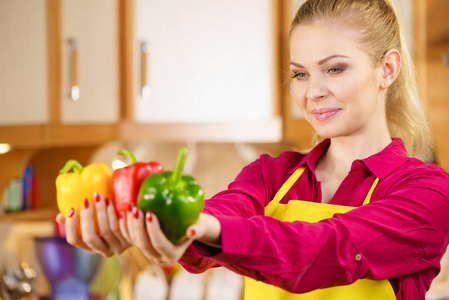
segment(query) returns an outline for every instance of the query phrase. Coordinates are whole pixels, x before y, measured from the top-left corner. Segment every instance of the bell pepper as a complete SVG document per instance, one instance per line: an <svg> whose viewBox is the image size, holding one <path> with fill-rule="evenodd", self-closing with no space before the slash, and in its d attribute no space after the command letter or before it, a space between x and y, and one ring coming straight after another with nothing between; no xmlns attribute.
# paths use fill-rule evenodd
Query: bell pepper
<svg viewBox="0 0 449 300"><path fill-rule="evenodd" d="M183 169L188 150L183 146L179 151L175 169L172 171L166 171L160 174L155 174L151 175L144 180L140 189L137 202L137 207L145 212L150 211L158 217L160 223L161 229L169 240L174 244L179 243L186 239L186 231L188 227L196 222L202 210L204 203L204 194L202 189L194 178L188 175L182 176Z"/></svg>
<svg viewBox="0 0 449 300"><path fill-rule="evenodd" d="M96 231L99 233L93 196L94 192L98 192L108 199L113 200L112 185L112 170L104 163L91 164L83 168L83 167L77 160L69 160L60 171L56 179L57 199L58 208L65 218L67 218L69 212L72 208L79 214L85 199L91 202L94 212L94 220ZM78 218L78 231L80 232L80 223ZM74 172L69 172L72 168Z"/></svg>
<svg viewBox="0 0 449 300"><path fill-rule="evenodd" d="M160 173L164 171L162 165L157 162L153 161L146 163L137 161L133 153L128 150L124 149L118 152L118 154L126 156L130 162L131 165L115 170L112 176L114 198L116 211L119 213L127 211L131 204L136 204L140 187L145 178L154 173Z"/></svg>

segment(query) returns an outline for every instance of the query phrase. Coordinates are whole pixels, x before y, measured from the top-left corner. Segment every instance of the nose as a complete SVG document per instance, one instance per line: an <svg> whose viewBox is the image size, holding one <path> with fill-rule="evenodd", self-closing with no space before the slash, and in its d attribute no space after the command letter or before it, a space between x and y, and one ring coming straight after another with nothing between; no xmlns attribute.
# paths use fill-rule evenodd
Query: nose
<svg viewBox="0 0 449 300"><path fill-rule="evenodd" d="M325 98L328 92L328 91L325 84L325 80L319 77L310 77L308 81L306 96L307 99L313 101L319 101Z"/></svg>

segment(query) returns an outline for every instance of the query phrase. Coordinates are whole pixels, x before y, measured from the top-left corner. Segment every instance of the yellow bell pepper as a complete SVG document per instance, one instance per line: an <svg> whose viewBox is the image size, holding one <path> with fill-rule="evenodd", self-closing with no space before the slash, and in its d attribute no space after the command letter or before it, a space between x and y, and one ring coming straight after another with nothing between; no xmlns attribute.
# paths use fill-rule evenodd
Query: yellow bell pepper
<svg viewBox="0 0 449 300"><path fill-rule="evenodd" d="M60 171L56 179L57 199L58 208L65 218L67 218L69 212L72 208L79 214L86 198L91 204L94 210L94 220L96 231L99 232L98 227L94 202L94 192L97 192L103 195L105 199L113 200L112 181L112 170L104 163L91 164L83 168L83 167L77 160L69 160L66 164ZM78 218L78 231L81 232L80 227L80 223ZM74 172L69 172L72 168Z"/></svg>

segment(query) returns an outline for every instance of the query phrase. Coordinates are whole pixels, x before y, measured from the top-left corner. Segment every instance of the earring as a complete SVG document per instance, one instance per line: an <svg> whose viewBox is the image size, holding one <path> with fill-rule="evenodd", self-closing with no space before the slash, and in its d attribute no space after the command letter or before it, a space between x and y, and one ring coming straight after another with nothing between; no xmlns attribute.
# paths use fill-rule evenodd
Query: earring
<svg viewBox="0 0 449 300"><path fill-rule="evenodd" d="M386 94L388 90L388 88L385 83L386 82L381 82L380 87L382 91L383 89L384 94Z"/></svg>

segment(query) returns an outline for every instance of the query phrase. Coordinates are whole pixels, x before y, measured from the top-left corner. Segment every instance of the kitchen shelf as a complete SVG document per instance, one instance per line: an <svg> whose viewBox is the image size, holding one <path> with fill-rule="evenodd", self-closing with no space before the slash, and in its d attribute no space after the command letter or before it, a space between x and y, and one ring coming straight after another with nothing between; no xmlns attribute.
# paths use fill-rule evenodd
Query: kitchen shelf
<svg viewBox="0 0 449 300"><path fill-rule="evenodd" d="M275 142L280 142L282 139L282 119L279 117L275 117L269 120L243 121L227 122L209 122L187 123L138 123L130 121L123 121L121 125L121 131L120 136L122 140L129 141L149 140L163 142L181 141L212 142L260 142L264 143Z"/></svg>
<svg viewBox="0 0 449 300"><path fill-rule="evenodd" d="M42 148L68 146L95 145L99 145L117 139L118 125L114 124L82 124L76 125L54 124L32 125L20 125L0 126L0 143L8 143L17 148L34 148L38 149Z"/></svg>
<svg viewBox="0 0 449 300"><path fill-rule="evenodd" d="M28 210L24 211L7 213L0 215L0 222L10 222L14 221L15 222L19 221L23 222L30 221L52 221L54 217L58 212L58 210L54 208L40 208L42 209Z"/></svg>

